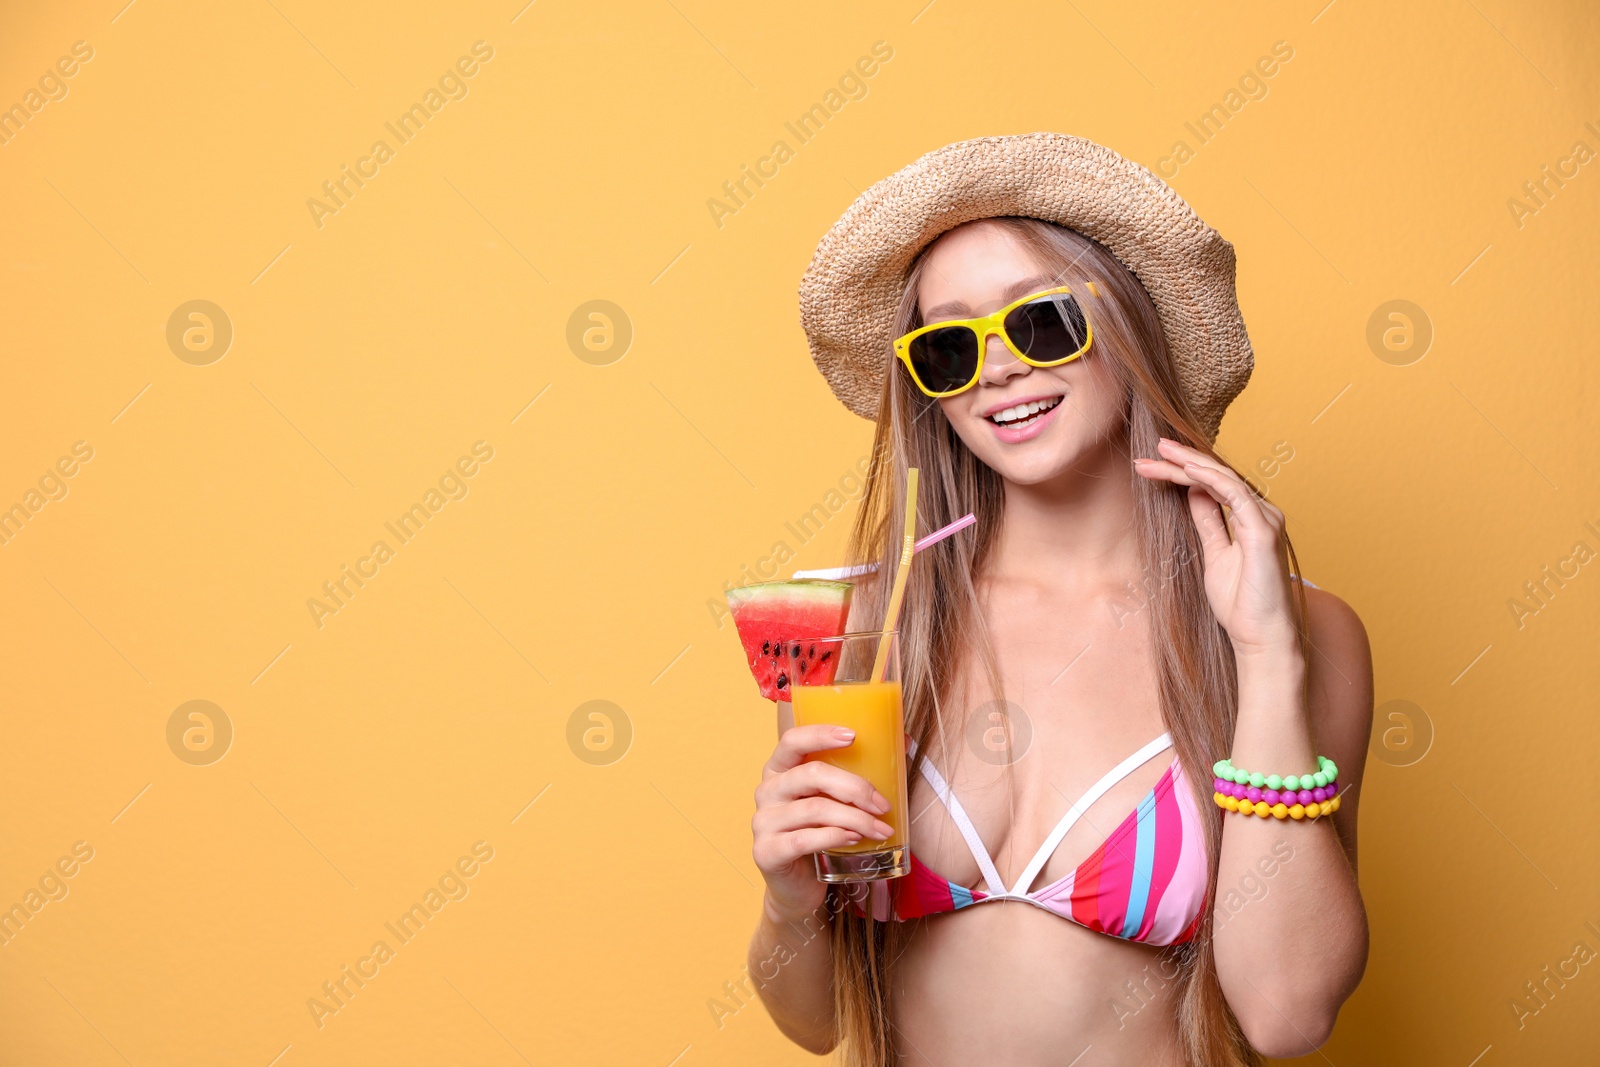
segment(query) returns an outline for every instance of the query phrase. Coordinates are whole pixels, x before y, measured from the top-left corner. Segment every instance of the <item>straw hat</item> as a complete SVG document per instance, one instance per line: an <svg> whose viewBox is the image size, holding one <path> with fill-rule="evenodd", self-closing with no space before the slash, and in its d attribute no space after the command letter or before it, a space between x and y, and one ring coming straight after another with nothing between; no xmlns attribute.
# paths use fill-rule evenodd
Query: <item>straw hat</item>
<svg viewBox="0 0 1600 1067"><path fill-rule="evenodd" d="M875 419L891 351L893 320L911 259L932 240L963 222L992 216L1021 215L1059 223L1100 242L1137 276L1156 306L1182 389L1208 437L1214 441L1224 410L1245 386L1253 365L1252 351L1236 298L1234 249L1153 172L1094 142L1075 136L1042 132L970 139L930 152L866 190L824 235L799 285L801 320L814 361L839 400L860 417Z"/></svg>

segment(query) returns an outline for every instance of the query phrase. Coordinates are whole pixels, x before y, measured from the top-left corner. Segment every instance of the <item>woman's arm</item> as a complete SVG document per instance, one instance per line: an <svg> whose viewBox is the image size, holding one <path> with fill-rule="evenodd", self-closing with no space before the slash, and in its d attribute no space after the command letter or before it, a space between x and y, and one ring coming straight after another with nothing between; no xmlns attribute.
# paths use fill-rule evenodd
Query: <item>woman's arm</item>
<svg viewBox="0 0 1600 1067"><path fill-rule="evenodd" d="M1301 1056L1326 1043L1340 1008L1362 979L1368 952L1368 926L1356 876L1357 809L1373 706L1370 652L1364 628L1353 611L1330 593L1306 590L1311 656L1308 664L1296 648L1238 656L1239 706L1231 758L1237 766L1279 775L1316 767L1315 754L1327 755L1338 767L1340 810L1317 820L1282 820L1225 813L1214 916L1216 970L1224 993L1251 1044L1266 1056ZM1309 709L1302 692L1310 690Z"/></svg>
<svg viewBox="0 0 1600 1067"><path fill-rule="evenodd" d="M778 1028L788 1038L816 1056L830 1052L837 1043L832 982L831 932L826 903L813 912L790 918L778 911L769 897L764 897L761 919L752 937L748 955L748 968L762 1000Z"/></svg>
<svg viewBox="0 0 1600 1067"><path fill-rule="evenodd" d="M1283 776L1316 771L1316 754L1328 755L1338 767L1340 811L1317 819L1287 820L1223 814L1217 900L1213 902L1214 956L1219 983L1249 1042L1266 1056L1287 1057L1308 1053L1327 1041L1340 1007L1364 974L1369 934L1354 867L1357 799L1372 716L1371 654L1361 622L1347 606L1329 594L1307 589L1307 634L1312 649L1309 664L1301 650L1284 545L1285 516L1216 457L1162 438L1158 458L1137 458L1134 470L1144 477L1187 487L1188 506L1201 542L1208 602L1234 647L1239 703L1232 746L1227 755L1238 768Z"/></svg>
<svg viewBox="0 0 1600 1067"><path fill-rule="evenodd" d="M753 858L766 884L762 915L749 948L749 969L760 996L779 1029L794 1042L821 1056L837 1045L830 935L832 910L845 904L843 893L830 894L816 875L812 856L822 850L855 844L865 838L883 842L891 836L894 828L877 817L890 811L889 802L864 778L821 761L805 759L810 754L841 749L853 743L855 731L841 726L817 724L783 729L754 796L756 811L752 818Z"/></svg>

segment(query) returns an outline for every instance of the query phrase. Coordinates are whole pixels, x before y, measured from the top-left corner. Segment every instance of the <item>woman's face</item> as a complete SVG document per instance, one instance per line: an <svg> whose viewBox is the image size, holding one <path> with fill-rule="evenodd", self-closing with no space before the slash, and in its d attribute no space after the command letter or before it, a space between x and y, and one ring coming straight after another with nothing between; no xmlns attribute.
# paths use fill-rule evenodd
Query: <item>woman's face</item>
<svg viewBox="0 0 1600 1067"><path fill-rule="evenodd" d="M1035 368L1016 359L998 335L989 336L979 383L961 394L937 400L944 413L969 450L1007 481L1023 485L1049 482L1077 466L1086 456L1125 435L1125 396L1106 359L1095 344L1084 357L1054 368ZM930 249L916 295L924 324L990 313L1023 296L1058 284L1035 262L1028 250L1000 226L981 219L958 227L939 237ZM1038 403L1045 409L1030 418L995 419L1015 407Z"/></svg>

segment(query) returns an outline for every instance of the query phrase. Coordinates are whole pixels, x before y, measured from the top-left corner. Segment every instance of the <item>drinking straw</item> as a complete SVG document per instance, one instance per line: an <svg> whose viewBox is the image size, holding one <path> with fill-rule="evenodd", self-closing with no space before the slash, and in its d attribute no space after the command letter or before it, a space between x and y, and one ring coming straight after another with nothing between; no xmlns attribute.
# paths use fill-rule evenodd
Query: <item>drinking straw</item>
<svg viewBox="0 0 1600 1067"><path fill-rule="evenodd" d="M886 670L891 637L896 625L911 561L915 550L916 504L919 480L919 470L913 467L907 470L906 505L902 551L894 579L871 677L872 681L882 681Z"/></svg>
<svg viewBox="0 0 1600 1067"><path fill-rule="evenodd" d="M974 513L969 513L961 518L917 540L914 546L915 551L920 551L975 523L976 519Z"/></svg>
<svg viewBox="0 0 1600 1067"><path fill-rule="evenodd" d="M796 579L813 578L834 580L853 577L878 570L879 563L875 561L868 563L849 567L802 570L795 571L792 577ZM915 552L920 552L976 522L974 513L969 513L961 518L917 540L914 546Z"/></svg>

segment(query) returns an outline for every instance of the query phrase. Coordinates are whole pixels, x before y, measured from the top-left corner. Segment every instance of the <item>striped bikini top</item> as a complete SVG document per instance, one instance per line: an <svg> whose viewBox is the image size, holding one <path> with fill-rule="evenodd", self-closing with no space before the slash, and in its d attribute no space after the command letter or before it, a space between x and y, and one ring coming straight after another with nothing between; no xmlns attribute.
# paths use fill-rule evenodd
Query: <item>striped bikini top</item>
<svg viewBox="0 0 1600 1067"><path fill-rule="evenodd" d="M1072 805L1040 847L1012 887L1008 889L964 808L931 760L921 760L922 774L945 806L982 872L986 889L970 889L947 880L911 856L908 875L872 884L864 902L851 901L852 912L881 921L902 921L948 912L995 900L1022 900L1097 932L1152 945L1185 943L1197 932L1207 903L1208 866L1203 824L1181 763L1175 758L1155 785L1087 859L1061 879L1029 892L1029 887L1071 828L1094 802L1142 764L1173 745L1169 732L1161 734L1110 770ZM908 743L908 754L915 759L915 741Z"/></svg>

